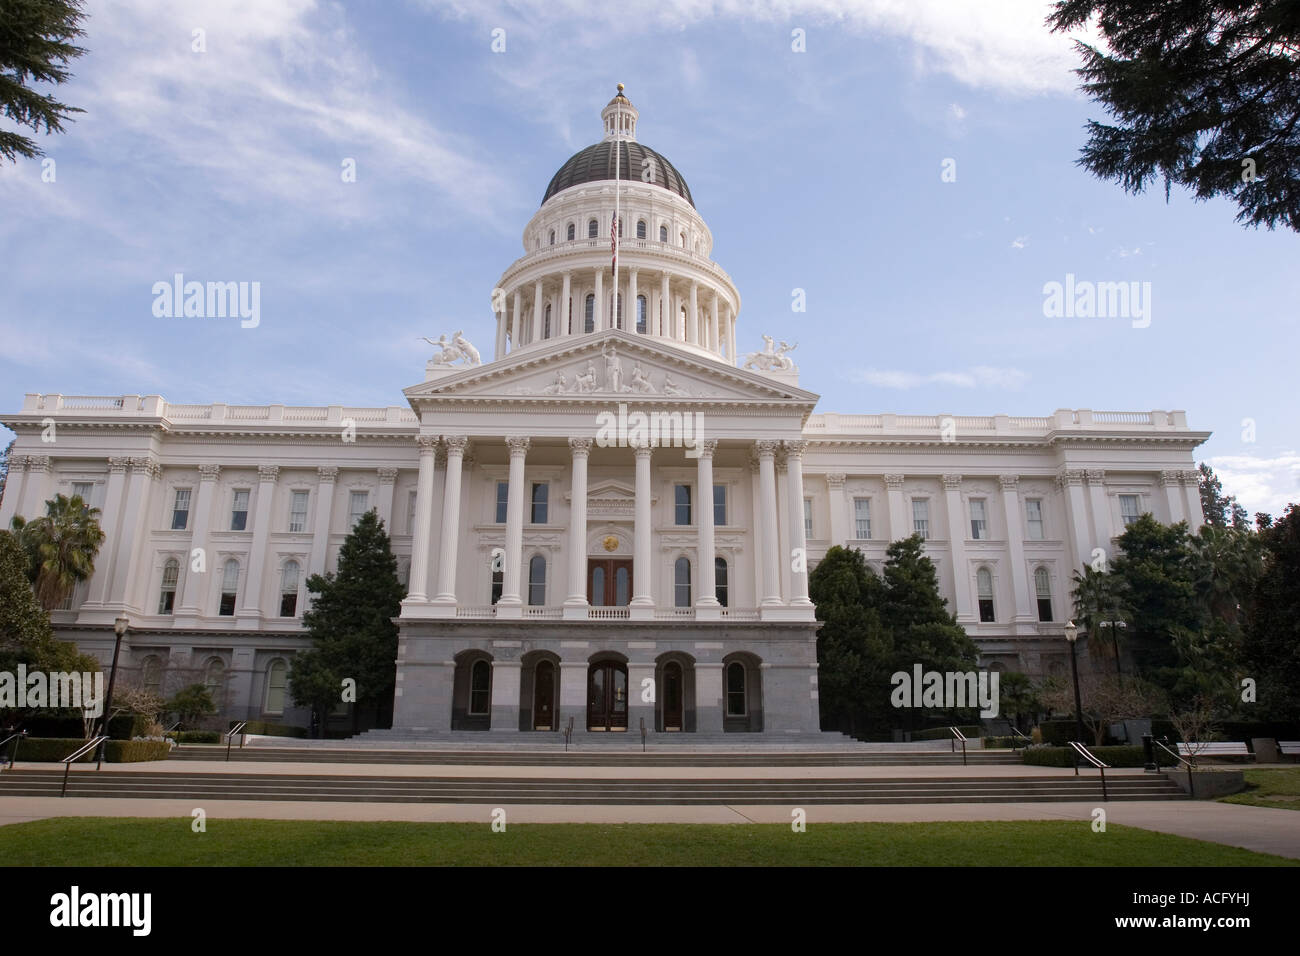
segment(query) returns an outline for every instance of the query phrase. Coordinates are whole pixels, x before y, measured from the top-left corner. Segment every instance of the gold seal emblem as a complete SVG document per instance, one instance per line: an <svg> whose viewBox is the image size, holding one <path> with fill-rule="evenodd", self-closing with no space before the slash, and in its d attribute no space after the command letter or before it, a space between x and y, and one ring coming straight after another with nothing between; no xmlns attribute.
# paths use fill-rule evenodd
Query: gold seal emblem
<svg viewBox="0 0 1300 956"><path fill-rule="evenodd" d="M603 547L608 552L612 552L616 551L619 545L619 540L616 536L610 535L603 538Z"/></svg>

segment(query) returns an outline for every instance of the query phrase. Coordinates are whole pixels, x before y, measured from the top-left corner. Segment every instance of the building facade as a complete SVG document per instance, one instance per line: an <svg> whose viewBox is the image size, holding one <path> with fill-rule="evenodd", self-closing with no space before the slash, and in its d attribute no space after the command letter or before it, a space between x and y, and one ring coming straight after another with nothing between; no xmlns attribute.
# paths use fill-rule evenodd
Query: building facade
<svg viewBox="0 0 1300 956"><path fill-rule="evenodd" d="M661 155L636 141L637 111L621 93L602 112L605 137L561 166L523 235L524 254L504 272L492 294L496 337L487 362L460 333L440 339L423 379L390 408L176 405L155 396L27 395L21 411L0 417L17 435L0 520L37 515L54 493L79 494L102 511L107 539L93 575L52 618L59 636L108 661L117 615L133 622L123 659L129 678L164 692L197 679L215 690L225 717L306 724L286 689L292 655L309 644L301 625L307 576L335 568L338 549L358 516L374 508L390 533L408 595L402 602L393 729L408 732L608 732L809 734L818 730L815 610L808 596L808 572L833 544L859 548L878 570L890 541L921 532L951 609L981 650L981 665L1042 676L1064 665L1072 572L1111 552L1124 525L1146 511L1163 521L1203 522L1193 452L1209 433L1189 430L1184 412L1059 410L1042 417L819 414L782 342L742 357L737 351L740 292L711 257L712 237L681 174ZM610 257L617 210L622 226L616 265Z"/></svg>

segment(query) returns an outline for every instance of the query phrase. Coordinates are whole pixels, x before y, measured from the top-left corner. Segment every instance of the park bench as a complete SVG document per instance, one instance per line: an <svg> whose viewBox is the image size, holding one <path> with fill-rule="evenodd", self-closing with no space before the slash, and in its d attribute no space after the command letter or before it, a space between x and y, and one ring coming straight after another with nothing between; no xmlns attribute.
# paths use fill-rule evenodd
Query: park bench
<svg viewBox="0 0 1300 956"><path fill-rule="evenodd" d="M1279 754L1286 756L1295 757L1300 756L1300 741L1284 741L1278 740L1277 747Z"/></svg>
<svg viewBox="0 0 1300 956"><path fill-rule="evenodd" d="M1205 742L1193 744L1178 743L1178 750L1181 756L1197 759L1209 757L1248 757L1252 756L1244 742Z"/></svg>

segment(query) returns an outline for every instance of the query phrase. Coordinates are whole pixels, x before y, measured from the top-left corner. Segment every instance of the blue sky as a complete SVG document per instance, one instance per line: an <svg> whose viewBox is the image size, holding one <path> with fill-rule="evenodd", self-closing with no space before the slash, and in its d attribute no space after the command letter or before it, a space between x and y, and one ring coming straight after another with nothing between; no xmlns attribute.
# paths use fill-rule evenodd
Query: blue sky
<svg viewBox="0 0 1300 956"><path fill-rule="evenodd" d="M638 136L680 168L715 236L714 256L741 289L740 350L759 349L762 331L797 343L802 385L821 394L820 411L1046 415L1063 406L1113 410L1186 409L1191 426L1216 432L1201 451L1252 513L1300 499L1300 432L1294 375L1300 295L1300 235L1242 229L1229 202L1195 203L1186 193L1129 195L1075 167L1085 121L1104 114L1076 92L1069 41L1042 28L1045 3L914 0L582 4L564 0L312 2L119 0L93 7L83 57L59 97L88 110L60 136L42 137L55 181L43 182L40 160L0 167L0 407L16 411L25 392L162 395L174 402L401 405L400 389L421 380L430 337L459 328L488 355L493 341L490 289L521 251L520 234L561 162L600 136L599 112L621 80L641 114ZM231 319L155 318L151 287L179 272L191 279L261 282L261 324L250 330ZM1045 318L1043 285L1070 274L1083 281L1151 283L1151 325L1140 329L1127 318ZM792 290L805 289L807 313L791 312ZM343 160L356 160L356 183L342 182ZM941 179L945 159L955 160L956 181ZM793 30L804 30L805 52L794 52ZM492 52L496 29L504 30L505 52Z"/></svg>

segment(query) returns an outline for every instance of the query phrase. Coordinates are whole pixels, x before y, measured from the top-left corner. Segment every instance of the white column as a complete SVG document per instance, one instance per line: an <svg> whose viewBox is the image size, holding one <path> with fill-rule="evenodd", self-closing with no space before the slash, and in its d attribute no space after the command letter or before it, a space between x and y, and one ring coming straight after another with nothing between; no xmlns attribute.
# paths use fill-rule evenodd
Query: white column
<svg viewBox="0 0 1300 956"><path fill-rule="evenodd" d="M750 481L749 498L752 513L749 526L752 530L754 546L752 550L753 556L752 567L755 602L759 602L764 593L763 576L764 561L762 556L765 552L766 544L763 533L763 525L758 516L761 501L760 464L756 449L751 449L749 460Z"/></svg>
<svg viewBox="0 0 1300 956"><path fill-rule="evenodd" d="M118 540L116 544L111 587L107 600L109 604L125 607L134 569L134 557L142 536L140 526L144 513L152 475L158 466L150 457L131 458L131 476L128 483Z"/></svg>
<svg viewBox="0 0 1300 956"><path fill-rule="evenodd" d="M496 334L494 358L498 360L502 358L506 352L506 340L507 318L503 299L502 310L496 314L497 323Z"/></svg>
<svg viewBox="0 0 1300 956"><path fill-rule="evenodd" d="M565 271L562 278L562 287L561 294L559 326L560 334L566 336L572 334L569 324L571 308L570 302L571 296L571 272Z"/></svg>
<svg viewBox="0 0 1300 956"><path fill-rule="evenodd" d="M1036 607L1032 599L1023 543L1024 539L1017 475L999 475L1002 493L1002 501L1005 523L1005 533L1011 567L1016 609L1015 621L1030 623L1037 621Z"/></svg>
<svg viewBox="0 0 1300 956"><path fill-rule="evenodd" d="M520 590L525 496L525 457L531 441L526 437L508 437L506 441L509 448L509 468L507 514L502 596L498 602L498 608L520 607L523 603Z"/></svg>
<svg viewBox="0 0 1300 956"><path fill-rule="evenodd" d="M843 547L850 538L856 538L856 527L850 521L844 486L846 478L845 473L832 473L826 475L830 515L831 546L837 545ZM847 533L851 530L852 534Z"/></svg>
<svg viewBox="0 0 1300 956"><path fill-rule="evenodd" d="M27 476L23 489L24 501L19 512L30 520L39 518L46 514L45 502L51 498L51 487L52 464L48 455L27 456Z"/></svg>
<svg viewBox="0 0 1300 956"><path fill-rule="evenodd" d="M729 357L733 365L737 364L736 341L735 314L728 305L727 312L728 316L727 320L729 348Z"/></svg>
<svg viewBox="0 0 1300 956"><path fill-rule="evenodd" d="M790 541L792 549L802 556L802 562L791 562L791 606L810 607L812 603L808 596L807 549L803 509L804 495L802 465L802 455L808 443L803 440L788 440L784 442L786 448L788 468L788 481L787 485L790 501Z"/></svg>
<svg viewBox="0 0 1300 956"><path fill-rule="evenodd" d="M455 605L457 600L455 589L459 538L460 498L462 467L464 454L468 441L467 436L444 436L444 441L447 451L447 471L443 505L442 531L438 573L439 590L435 600L438 604Z"/></svg>
<svg viewBox="0 0 1300 956"><path fill-rule="evenodd" d="M256 624L261 615L260 598L265 575L267 543L273 516L274 495L280 468L274 465L262 465L258 467L259 481L253 519L253 538L250 550L242 606L236 617L248 617Z"/></svg>
<svg viewBox="0 0 1300 956"><path fill-rule="evenodd" d="M698 328L698 282L692 281L690 286L689 305L689 310L686 323L686 335L688 344L695 344L699 343Z"/></svg>
<svg viewBox="0 0 1300 956"><path fill-rule="evenodd" d="M398 468L391 466L385 466L377 469L379 484L379 490L377 506L378 517L382 520L386 532L390 537L393 533L392 520L395 486L395 480L399 472Z"/></svg>
<svg viewBox="0 0 1300 956"><path fill-rule="evenodd" d="M633 597L630 604L638 608L652 608L654 604L652 588L651 507L651 461L652 449L648 446L635 448L634 564L633 571Z"/></svg>
<svg viewBox="0 0 1300 956"><path fill-rule="evenodd" d="M697 607L714 608L719 606L716 594L715 561L716 556L714 523L713 456L717 446L717 440L705 440L699 443L699 455L697 462L698 513L697 517L698 545L697 549L698 567L695 603Z"/></svg>
<svg viewBox="0 0 1300 956"><path fill-rule="evenodd" d="M635 334L637 330L637 299L638 295L637 282L637 269L628 269L628 296L630 313L625 313L629 315L628 330ZM647 333L649 330L649 317L647 308Z"/></svg>
<svg viewBox="0 0 1300 956"><path fill-rule="evenodd" d="M570 516L568 596L565 601L566 607L585 609L588 605L586 591L586 573L587 553L586 536L587 514L587 478L589 454L593 443L591 438L570 438L572 469ZM585 618L584 612L574 617Z"/></svg>
<svg viewBox="0 0 1300 956"><path fill-rule="evenodd" d="M5 493L0 499L0 529L8 530L13 517L18 514L24 491L27 460L25 455L11 454L5 485Z"/></svg>
<svg viewBox="0 0 1300 956"><path fill-rule="evenodd" d="M1190 533L1195 533L1206 523L1199 491L1199 473L1195 471L1186 471L1182 473L1187 506L1186 507L1187 519Z"/></svg>
<svg viewBox="0 0 1300 956"><path fill-rule="evenodd" d="M1108 501L1104 488L1105 474L1103 470L1088 469L1085 473L1088 484L1095 539L1098 545L1110 551L1112 533L1111 518Z"/></svg>
<svg viewBox="0 0 1300 956"><path fill-rule="evenodd" d="M437 572L439 554L432 543L441 541L442 517L446 478L446 448L439 443L434 456L434 471L432 495L428 499L427 507L430 513L430 530L429 539L430 545L427 551L428 568L425 577L425 587L423 592L426 596L436 594Z"/></svg>
<svg viewBox="0 0 1300 956"><path fill-rule="evenodd" d="M605 329L603 306L604 302L603 281L603 270L598 267L595 271L594 308L594 315L593 326L596 332Z"/></svg>
<svg viewBox="0 0 1300 956"><path fill-rule="evenodd" d="M214 493L220 473L220 465L206 463L199 465L200 479L194 507L190 552L182 564L180 599L176 611L177 618L199 616L202 584L206 580L207 554L207 544ZM195 572L194 559L202 555L204 572Z"/></svg>
<svg viewBox="0 0 1300 956"><path fill-rule="evenodd" d="M514 293L513 302L513 316L511 334L511 351L519 350L522 338L522 297L520 289L516 289Z"/></svg>
<svg viewBox="0 0 1300 956"><path fill-rule="evenodd" d="M945 489L948 523L948 533L956 602L955 612L959 623L973 622L978 620L970 594L969 570L965 548L966 533L965 516L960 491L962 475L944 475L942 479Z"/></svg>
<svg viewBox="0 0 1300 956"><path fill-rule="evenodd" d="M433 490L437 437L422 435L417 438L419 449L419 468L417 484L415 534L412 549L411 567L409 576L407 600L423 602L427 599L428 566L431 546L431 528L433 505Z"/></svg>
<svg viewBox="0 0 1300 956"><path fill-rule="evenodd" d="M1177 471L1161 471L1159 479L1161 485L1165 491L1169 513L1169 523L1173 524L1185 520L1184 503L1182 490L1181 473Z"/></svg>
<svg viewBox="0 0 1300 956"><path fill-rule="evenodd" d="M757 506L758 513L755 517L762 527L763 550L759 557L762 564L763 593L760 604L765 607L781 606L783 602L780 593L778 555L779 548L776 523L776 517L778 513L774 462L777 442L770 440L761 440L756 443L759 465L760 499Z"/></svg>
<svg viewBox="0 0 1300 956"><path fill-rule="evenodd" d="M1069 521L1075 567L1081 569L1091 564L1091 534L1088 529L1086 504L1082 486L1084 474L1082 470L1066 469L1059 473L1057 479L1059 487L1065 492L1067 516Z"/></svg>
<svg viewBox="0 0 1300 956"><path fill-rule="evenodd" d="M670 322L672 317L671 312L670 274L666 271L662 273L659 305L658 324L658 334L664 337L669 337Z"/></svg>
<svg viewBox="0 0 1300 956"><path fill-rule="evenodd" d="M709 336L709 349L717 354L719 350L720 333L719 318L719 297L716 291L712 294L711 306Z"/></svg>
<svg viewBox="0 0 1300 956"><path fill-rule="evenodd" d="M533 311L533 331L530 341L534 343L542 341L543 337L543 312L544 308L543 297L543 282L539 278L535 283L534 288Z"/></svg>
<svg viewBox="0 0 1300 956"><path fill-rule="evenodd" d="M906 476L899 474L887 474L883 476L887 489L889 516L889 541L896 541L910 536L914 531L913 523L909 519L907 505L903 493L903 484Z"/></svg>

